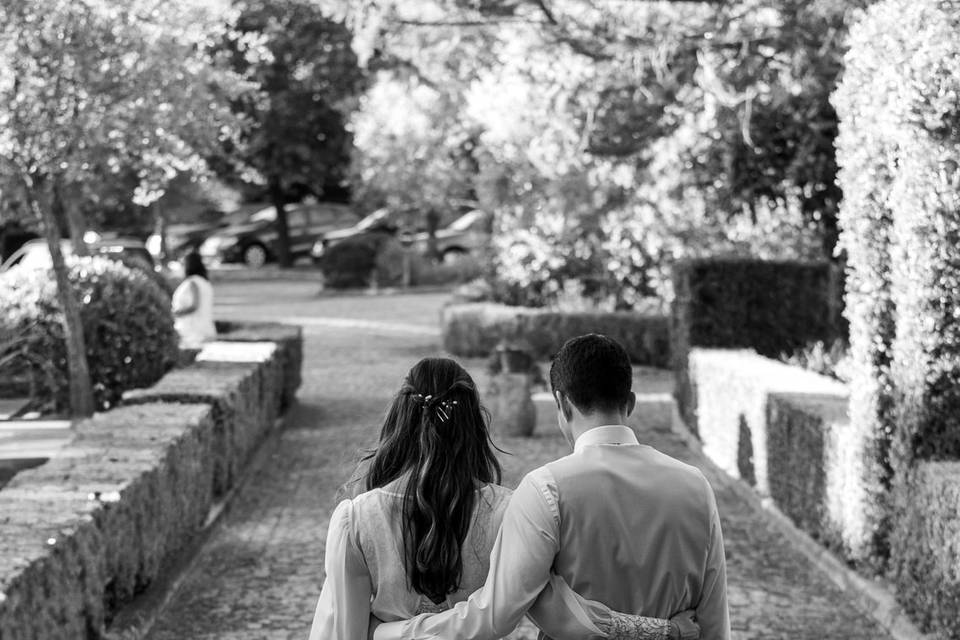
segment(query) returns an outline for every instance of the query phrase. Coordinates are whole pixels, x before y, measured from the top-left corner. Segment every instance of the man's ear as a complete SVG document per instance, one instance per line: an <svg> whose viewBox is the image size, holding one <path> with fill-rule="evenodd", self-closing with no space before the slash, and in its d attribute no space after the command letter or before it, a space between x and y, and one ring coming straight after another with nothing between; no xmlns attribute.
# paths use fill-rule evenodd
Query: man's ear
<svg viewBox="0 0 960 640"><path fill-rule="evenodd" d="M554 391L554 396L558 409L566 420L569 421L572 416L572 407L568 398L560 391Z"/></svg>
<svg viewBox="0 0 960 640"><path fill-rule="evenodd" d="M632 414L636 407L636 395L632 390L629 394L626 406L625 407L625 416L628 417Z"/></svg>

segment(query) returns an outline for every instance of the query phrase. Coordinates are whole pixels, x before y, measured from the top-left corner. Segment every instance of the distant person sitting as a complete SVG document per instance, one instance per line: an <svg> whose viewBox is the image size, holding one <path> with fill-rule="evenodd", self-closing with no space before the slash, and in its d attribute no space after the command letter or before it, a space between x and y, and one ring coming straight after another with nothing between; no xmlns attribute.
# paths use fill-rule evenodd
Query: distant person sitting
<svg viewBox="0 0 960 640"><path fill-rule="evenodd" d="M172 298L172 309L175 319L175 326L180 338L180 347L184 349L200 349L204 342L215 337L216 333L213 317L213 288L207 277L207 272L200 255L196 252L189 252L183 260L185 278L175 291Z"/></svg>

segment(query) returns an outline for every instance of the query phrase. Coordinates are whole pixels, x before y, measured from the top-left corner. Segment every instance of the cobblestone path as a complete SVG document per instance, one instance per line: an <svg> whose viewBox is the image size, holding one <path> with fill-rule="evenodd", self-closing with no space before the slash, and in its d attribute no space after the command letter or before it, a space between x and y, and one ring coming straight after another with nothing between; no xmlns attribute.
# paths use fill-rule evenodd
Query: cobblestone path
<svg viewBox="0 0 960 640"><path fill-rule="evenodd" d="M408 368L420 357L440 354L437 320L445 295L429 294L371 297L317 297L315 283L234 283L217 285L218 318L297 320L305 327L304 383L299 393L299 403L287 417L287 425L266 464L257 469L225 514L200 556L149 634L148 640L201 640L305 639L323 576L323 542L337 487L350 475L358 449L372 444L387 402ZM729 594L735 640L888 639L870 619L858 614L844 594L765 524L765 518L727 489L717 488L728 556ZM529 439L498 439L498 443L512 455L503 456L507 486L514 486L526 471L569 452L553 427L553 415L541 410L536 436ZM695 464L703 464L676 435L645 422L639 415L641 439L665 452ZM637 393L667 391L670 377L641 371ZM465 363L481 380L482 362L474 360ZM532 629L523 625L514 638L535 638Z"/></svg>

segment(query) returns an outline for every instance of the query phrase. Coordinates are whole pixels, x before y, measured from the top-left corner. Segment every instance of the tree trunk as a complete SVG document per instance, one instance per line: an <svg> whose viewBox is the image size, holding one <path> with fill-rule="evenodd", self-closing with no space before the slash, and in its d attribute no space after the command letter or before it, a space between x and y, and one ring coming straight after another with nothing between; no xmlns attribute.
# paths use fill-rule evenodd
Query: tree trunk
<svg viewBox="0 0 960 640"><path fill-rule="evenodd" d="M427 213L426 217L428 238L427 239L427 255L429 259L435 261L440 259L436 234L439 228L440 218L439 212L432 208Z"/></svg>
<svg viewBox="0 0 960 640"><path fill-rule="evenodd" d="M68 230L74 255L81 256L89 255L88 247L84 238L86 231L86 224L82 213L76 205L68 202L64 195L64 190L61 184L55 180L53 184L53 191L52 206L54 217L58 222L65 222Z"/></svg>
<svg viewBox="0 0 960 640"><path fill-rule="evenodd" d="M153 204L155 223L154 228L160 239L159 252L159 259L164 263L168 262L174 257L169 254L167 243L167 222L164 207L159 200Z"/></svg>
<svg viewBox="0 0 960 640"><path fill-rule="evenodd" d="M283 191L279 180L275 178L271 178L270 183L270 194L272 202L276 210L276 227L278 236L276 246L276 251L278 263L281 268L288 268L292 266L292 260L290 249L289 230L283 195Z"/></svg>
<svg viewBox="0 0 960 640"><path fill-rule="evenodd" d="M60 232L55 217L51 208L41 206L36 194L32 189L27 189L26 197L33 213L41 223L46 241L51 255L58 293L58 298L63 311L63 322L67 353L69 376L69 392L71 415L77 418L88 417L94 414L94 400L79 305L69 281L67 268L61 248Z"/></svg>

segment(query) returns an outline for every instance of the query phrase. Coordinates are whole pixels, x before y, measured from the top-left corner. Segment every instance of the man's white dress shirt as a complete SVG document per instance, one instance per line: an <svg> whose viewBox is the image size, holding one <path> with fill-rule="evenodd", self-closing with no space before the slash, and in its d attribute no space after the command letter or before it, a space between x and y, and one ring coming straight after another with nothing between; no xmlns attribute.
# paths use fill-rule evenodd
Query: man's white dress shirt
<svg viewBox="0 0 960 640"><path fill-rule="evenodd" d="M524 478L508 503L499 534L491 552L489 570L484 586L446 612L379 625L374 640L493 640L512 632L550 579L551 568L580 596L601 602L616 611L665 618L687 609L695 608L703 640L729 640L730 633L726 594L726 571L720 522L712 489L700 471L638 442L632 430L620 424L594 428L577 438L573 454L532 471ZM529 616L539 625L543 622L533 610Z"/></svg>
<svg viewBox="0 0 960 640"><path fill-rule="evenodd" d="M423 612L442 611L465 599L483 585L489 570L490 552L496 539L511 492L504 487L488 484L478 488L472 522L461 547L462 570L460 587L438 605L412 590L406 575L401 531L403 490L407 478L400 478L384 487L372 490L341 502L332 515L325 548L326 575L309 636L310 640L367 640L370 615L386 621L402 621ZM605 637L594 624L609 624L614 614L599 603L584 601L558 576L554 574L532 609L547 623L546 629L557 640L601 640ZM650 621L654 627L660 621Z"/></svg>

